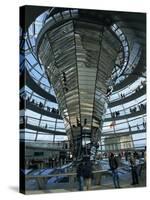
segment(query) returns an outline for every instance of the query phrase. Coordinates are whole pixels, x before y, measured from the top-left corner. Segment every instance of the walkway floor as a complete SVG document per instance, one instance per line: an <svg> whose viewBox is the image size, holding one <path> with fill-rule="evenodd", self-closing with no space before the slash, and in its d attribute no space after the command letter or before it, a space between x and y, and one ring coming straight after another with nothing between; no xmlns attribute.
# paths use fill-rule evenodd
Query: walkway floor
<svg viewBox="0 0 150 200"><path fill-rule="evenodd" d="M121 190L119 189L130 188L134 188L145 187L146 185L146 175L145 170L143 170L141 176L139 178L139 184L135 185L131 185L132 180L130 172L126 172L126 173L119 176L120 178L120 185L122 187L118 189ZM55 187L54 187L50 189L42 190L35 190L27 191L26 194L34 194L51 193L56 193L69 192L73 192L77 191L77 188L75 187L71 188L73 187L68 188L66 184L62 183L59 183L59 189L57 184L55 189ZM91 187L91 190L102 190L115 189L112 181L111 176L105 176L107 177L103 177L101 181L101 185L95 185Z"/></svg>

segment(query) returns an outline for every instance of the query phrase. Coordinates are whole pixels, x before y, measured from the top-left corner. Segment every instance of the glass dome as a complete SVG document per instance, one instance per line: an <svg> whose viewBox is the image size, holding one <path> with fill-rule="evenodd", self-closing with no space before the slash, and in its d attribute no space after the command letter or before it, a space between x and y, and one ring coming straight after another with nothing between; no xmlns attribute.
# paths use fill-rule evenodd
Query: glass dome
<svg viewBox="0 0 150 200"><path fill-rule="evenodd" d="M125 27L123 20L118 22L117 21L111 25L111 29L121 41L122 45L123 53L118 54L112 75L114 82L114 87L109 97L109 103L104 119L99 150L102 151L106 151L124 149L143 149L146 145L146 67L141 61L143 54L142 44L137 39L132 40L137 34L134 29ZM27 78L24 86L20 88L20 101L25 100L25 109L20 111L20 139L27 141L39 141L54 142L67 141L68 139L65 132L64 123L60 115L58 105L52 85L51 85L44 67L37 58L35 52L35 48L37 37L44 24L50 21L57 20L60 16L55 14L55 20L51 15L51 8L36 18L32 23L25 34L20 29L20 75L25 74ZM79 11L75 8L74 10L62 11L60 15L67 16L69 14L76 15ZM141 63L142 71L138 74L136 69L138 68ZM120 68L121 64L123 68ZM24 116L24 112L25 111L25 118Z"/></svg>

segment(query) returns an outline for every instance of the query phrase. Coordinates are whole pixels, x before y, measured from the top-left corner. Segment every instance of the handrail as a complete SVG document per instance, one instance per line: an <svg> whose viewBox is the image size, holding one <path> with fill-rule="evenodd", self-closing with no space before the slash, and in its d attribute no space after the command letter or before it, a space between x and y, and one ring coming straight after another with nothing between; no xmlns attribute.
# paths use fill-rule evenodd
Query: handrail
<svg viewBox="0 0 150 200"><path fill-rule="evenodd" d="M122 81L114 86L114 88L113 92L115 93L119 90L123 89L124 88L129 84L133 83L137 78L138 80L138 78L140 74L141 73L142 73L144 68L140 66L143 66L145 61L145 55L146 55L144 51L143 52L141 56L141 58L140 58L138 63L134 69L131 74L129 74L127 78L126 78Z"/></svg>
<svg viewBox="0 0 150 200"><path fill-rule="evenodd" d="M69 173L62 173L58 174L60 173L56 174L44 175L26 175L25 177L26 179L37 178L49 178L59 176L76 176L77 173L75 172L71 172ZM93 174L100 173L109 172L109 170L96 170L92 172Z"/></svg>
<svg viewBox="0 0 150 200"><path fill-rule="evenodd" d="M62 135L66 136L66 132L57 131L55 130L56 131L53 130L41 128L41 127L28 124L25 125L27 126L23 125L19 127L22 128L27 128L33 130L38 130L42 132L45 132L41 134L47 133L49 135L55 134L56 135ZM134 134L144 132L146 131L146 129L142 129L142 130L131 131L121 132L111 132L106 134L106 132L104 132L100 135L103 137L104 136L112 136L114 134L113 138L114 137L117 135L120 135L121 136ZM125 129L120 129L123 130ZM136 127L135 125L134 127Z"/></svg>
<svg viewBox="0 0 150 200"><path fill-rule="evenodd" d="M40 119L35 117L29 116L25 115L27 116L20 116L20 124L24 123L24 118L26 123L28 120L29 119L33 120L37 121L35 120L39 121ZM135 119L128 120L129 123L137 120L143 118L143 116L139 115L141 116L137 115L139 116ZM41 122L44 123L44 122L47 123L48 123L48 122L52 124L53 122L55 125L55 121L48 120L42 119ZM65 122L62 121L60 121L56 123L60 124L63 124ZM117 125L123 124L127 122L118 122ZM104 126L102 127L105 128L103 127L107 128L105 127L110 127L110 125L106 125ZM115 118L114 119L115 121Z"/></svg>
<svg viewBox="0 0 150 200"><path fill-rule="evenodd" d="M26 108L36 112L44 115L50 117L59 119L63 119L62 118L59 113L50 111L49 109L49 111L43 108L41 108L35 104L28 101L26 101Z"/></svg>
<svg viewBox="0 0 150 200"><path fill-rule="evenodd" d="M26 179L39 178L37 179L41 178L39 179L44 178L49 178L59 176L57 177L64 176L62 177L67 176L75 176L78 174L75 172L69 172L67 173L59 173L55 174L43 175L26 175L25 177ZM101 170L96 170L92 171L93 174L102 173L107 173L111 175L112 175L111 170L109 169L105 169ZM130 165L124 164L124 166L122 167L118 167L118 170L123 169L124 169L125 166L129 168L130 170ZM144 162L140 162L142 163L136 164L139 165L144 165Z"/></svg>
<svg viewBox="0 0 150 200"><path fill-rule="evenodd" d="M146 129L142 129L142 130L131 131L123 132L115 132L114 134L114 132L107 134L101 134L101 137L104 137L109 136L109 138L115 138L113 137L123 136L137 134L146 132Z"/></svg>
<svg viewBox="0 0 150 200"><path fill-rule="evenodd" d="M20 87L24 87L26 85L31 89L41 96L45 96L43 97L50 101L56 103L57 103L56 97L50 94L38 85L31 77L27 69L24 69L24 73L22 73L20 78L21 82L20 83ZM25 78L25 82L24 80Z"/></svg>
<svg viewBox="0 0 150 200"><path fill-rule="evenodd" d="M134 91L131 95L127 96L124 98L120 98L116 100L112 101L109 102L108 106L109 108L122 104L129 102L139 97L140 97L145 94L146 90L146 86L142 87L141 90L140 88L138 92Z"/></svg>
<svg viewBox="0 0 150 200"><path fill-rule="evenodd" d="M140 111L136 111L136 112L123 115L121 115L117 117L111 118L113 117L107 118L106 119L105 117L104 122L108 122L120 120L134 117L141 115L146 114L146 110L142 110Z"/></svg>
<svg viewBox="0 0 150 200"><path fill-rule="evenodd" d="M119 128L117 130L115 129L115 131L114 130L108 131L108 129L104 131L104 130L102 130L102 134L107 133L108 134L108 133L114 133L115 132L117 134L117 132L122 131L123 130L124 131L124 130L128 130L129 132L132 131L132 129L135 129L136 128L137 130L140 130L140 127L142 127L142 131L143 129L145 130L146 124L143 125L143 123L137 124L137 125L130 126L126 128ZM114 128L115 128L115 125L114 125ZM108 128L111 129L111 128ZM116 132L116 131L118 131ZM109 126L108 127L109 127Z"/></svg>
<svg viewBox="0 0 150 200"><path fill-rule="evenodd" d="M128 92L124 98L119 97L121 98L117 98L111 101L109 101L108 106L108 108L110 108L118 105L124 103L126 103L135 99L136 98L140 97L145 94L146 90L146 85L144 85L141 89L140 87L137 93L136 90L133 91L129 93ZM44 97L40 97L33 94L33 96L37 99L39 99L39 101L44 100ZM30 95L30 92L26 91L26 93ZM38 104L38 101L37 102Z"/></svg>
<svg viewBox="0 0 150 200"><path fill-rule="evenodd" d="M146 99L144 99L135 104L125 109L122 109L118 110L119 112L124 111L128 112L127 111L129 110L130 112L130 109L135 108L136 106L136 108L140 106L138 105L145 104L146 107ZM108 113L104 116L106 116L113 113L111 112ZM115 105L114 107L116 107ZM124 104L123 103L123 105L124 105ZM116 110L116 109L115 108L115 110ZM139 108L139 110L140 110L140 109Z"/></svg>
<svg viewBox="0 0 150 200"><path fill-rule="evenodd" d="M47 133L47 135L61 135L62 137L62 135L65 136L66 136L66 132L59 131L47 129L37 126L36 126L29 124L21 124L20 127L21 129L25 128L33 130L37 130L36 131L38 130L39 132L43 132L38 134L45 134L46 135L45 133Z"/></svg>
<svg viewBox="0 0 150 200"><path fill-rule="evenodd" d="M114 120L119 120L128 118L133 117L147 113L146 112L146 108L142 110L134 112L135 113L130 113L130 109L132 108L136 108L134 107L139 106L139 104L135 104L137 105L134 105L125 109L126 110L119 110L119 112L125 111L127 112L128 110L129 114L120 115L117 117L113 117L115 118L109 117L107 119L107 115L111 115L111 113L107 113L105 116L104 122L106 122ZM41 114L41 111L43 115L54 118L61 119L62 119L62 117L56 113L53 113L49 111L45 110L41 108L40 108L34 104L30 102L27 102L26 104L26 108L27 108L36 112Z"/></svg>

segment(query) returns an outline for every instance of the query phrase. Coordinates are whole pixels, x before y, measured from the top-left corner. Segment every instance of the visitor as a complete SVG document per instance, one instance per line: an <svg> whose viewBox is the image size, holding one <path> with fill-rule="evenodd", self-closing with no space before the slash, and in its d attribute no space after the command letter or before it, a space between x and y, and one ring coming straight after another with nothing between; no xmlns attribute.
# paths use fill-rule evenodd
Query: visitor
<svg viewBox="0 0 150 200"><path fill-rule="evenodd" d="M128 152L126 150L124 156L125 154L125 160L127 163L128 159Z"/></svg>
<svg viewBox="0 0 150 200"><path fill-rule="evenodd" d="M47 129L47 122L45 125L45 129Z"/></svg>
<svg viewBox="0 0 150 200"><path fill-rule="evenodd" d="M85 160L83 167L83 177L85 182L86 188L86 190L90 190L91 186L91 181L93 176L92 171L92 164L90 160L90 159L86 161Z"/></svg>
<svg viewBox="0 0 150 200"><path fill-rule="evenodd" d="M55 113L55 108L52 108L51 112L54 113Z"/></svg>
<svg viewBox="0 0 150 200"><path fill-rule="evenodd" d="M77 177L78 185L78 189L79 191L83 191L84 187L83 173L83 165L82 161L78 164L77 169Z"/></svg>
<svg viewBox="0 0 150 200"><path fill-rule="evenodd" d="M41 101L39 104L40 109L41 108L43 108L43 103Z"/></svg>
<svg viewBox="0 0 150 200"><path fill-rule="evenodd" d="M50 107L48 106L47 106L47 111L51 112L50 111Z"/></svg>
<svg viewBox="0 0 150 200"><path fill-rule="evenodd" d="M131 132L131 126L129 124L129 132Z"/></svg>
<svg viewBox="0 0 150 200"><path fill-rule="evenodd" d="M129 160L131 165L131 169L132 181L131 185L134 185L139 183L138 178L137 170L136 161L136 157L133 155L131 155L130 160Z"/></svg>
<svg viewBox="0 0 150 200"><path fill-rule="evenodd" d="M32 103L33 103L34 105L35 101L33 98L31 102Z"/></svg>
<svg viewBox="0 0 150 200"><path fill-rule="evenodd" d="M140 159L139 158L139 162L137 166L137 173L140 178L142 174L142 168L143 168L142 164L142 160Z"/></svg>
<svg viewBox="0 0 150 200"><path fill-rule="evenodd" d="M118 163L120 164L121 163L122 155L121 153L118 153Z"/></svg>
<svg viewBox="0 0 150 200"><path fill-rule="evenodd" d="M114 113L110 113L112 114L112 118L115 118L115 113L113 112Z"/></svg>
<svg viewBox="0 0 150 200"><path fill-rule="evenodd" d="M138 159L139 157L138 153L135 151L133 154L134 159Z"/></svg>
<svg viewBox="0 0 150 200"><path fill-rule="evenodd" d="M147 122L143 121L143 128L146 129L146 123Z"/></svg>
<svg viewBox="0 0 150 200"><path fill-rule="evenodd" d="M111 88L107 88L106 96L109 97L111 95L112 89Z"/></svg>
<svg viewBox="0 0 150 200"><path fill-rule="evenodd" d="M118 111L116 111L116 116L117 118L120 114L120 112Z"/></svg>
<svg viewBox="0 0 150 200"><path fill-rule="evenodd" d="M118 170L118 163L116 158L113 153L111 153L109 159L109 165L112 172L113 181L115 188L120 188L119 177L118 172L117 168Z"/></svg>

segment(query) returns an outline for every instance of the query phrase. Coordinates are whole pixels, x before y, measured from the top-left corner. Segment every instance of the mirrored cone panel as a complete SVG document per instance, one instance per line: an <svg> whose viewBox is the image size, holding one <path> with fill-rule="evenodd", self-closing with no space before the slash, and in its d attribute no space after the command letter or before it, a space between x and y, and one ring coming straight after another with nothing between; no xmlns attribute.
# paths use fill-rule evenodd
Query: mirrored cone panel
<svg viewBox="0 0 150 200"><path fill-rule="evenodd" d="M66 132L68 136L73 157L79 159L85 155L93 156L95 151L93 147L98 147L98 142L100 141L102 122L103 124L103 116L107 107L107 100L108 89L111 85L110 84L113 70L118 53L120 50L120 42L113 33L110 27L102 25L104 24L86 20L79 16L76 18L71 18L67 20L63 20L55 23L56 24L47 23L40 34L40 40L38 40L38 46L37 55L41 62L44 66L48 76L54 88L59 106L59 109L64 121Z"/></svg>

